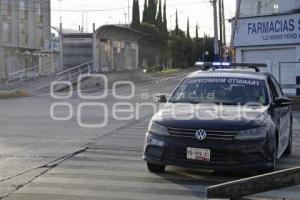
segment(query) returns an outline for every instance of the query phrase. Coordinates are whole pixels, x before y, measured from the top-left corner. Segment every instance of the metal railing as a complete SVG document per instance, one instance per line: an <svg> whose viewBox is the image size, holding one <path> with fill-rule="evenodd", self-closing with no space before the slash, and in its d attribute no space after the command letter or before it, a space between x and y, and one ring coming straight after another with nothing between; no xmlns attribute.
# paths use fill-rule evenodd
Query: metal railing
<svg viewBox="0 0 300 200"><path fill-rule="evenodd" d="M90 60L92 61L89 61L79 65L66 70L58 73L56 75L57 78L55 79L58 81L68 81L73 83L74 80L78 80L77 79L80 75L89 74L94 72L94 60Z"/></svg>
<svg viewBox="0 0 300 200"><path fill-rule="evenodd" d="M34 72L39 73L39 70L44 68L44 66L54 63L58 62L56 61L50 61L52 62L48 62L41 65L31 67L18 71L8 74L7 80L7 84L8 83L14 82L21 81L21 82L29 79L33 77L29 77L28 74L30 72Z"/></svg>

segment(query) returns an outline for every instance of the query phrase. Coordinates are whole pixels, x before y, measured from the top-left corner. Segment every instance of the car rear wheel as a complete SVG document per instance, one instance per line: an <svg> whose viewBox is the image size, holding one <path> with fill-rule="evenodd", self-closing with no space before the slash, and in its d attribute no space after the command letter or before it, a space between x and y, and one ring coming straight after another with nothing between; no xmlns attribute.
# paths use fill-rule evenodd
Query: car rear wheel
<svg viewBox="0 0 300 200"><path fill-rule="evenodd" d="M157 173L163 173L165 170L166 166L164 165L159 165L151 163L148 163L147 161L147 167L150 172Z"/></svg>
<svg viewBox="0 0 300 200"><path fill-rule="evenodd" d="M288 145L284 153L284 155L288 155L287 156L292 154L292 150L293 140L293 135L292 126L291 124L289 139Z"/></svg>

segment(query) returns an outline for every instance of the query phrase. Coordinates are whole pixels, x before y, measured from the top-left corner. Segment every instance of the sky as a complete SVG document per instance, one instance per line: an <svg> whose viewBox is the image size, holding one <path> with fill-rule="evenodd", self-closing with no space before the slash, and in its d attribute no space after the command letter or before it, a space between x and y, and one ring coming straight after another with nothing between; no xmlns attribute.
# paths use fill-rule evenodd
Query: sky
<svg viewBox="0 0 300 200"><path fill-rule="evenodd" d="M126 15L126 23L128 20L128 1L130 6L130 11L129 15L131 19L132 0L51 0L52 14L52 26L58 27L60 22L60 16L62 16L63 28L78 29L78 26L83 24L85 31L92 31L92 24L95 23L97 28L102 25L107 24L124 24ZM188 16L190 20L190 32L193 37L195 33L196 24L198 23L200 28L199 33L201 35L206 33L213 37L213 9L210 0L167 0L167 6L168 28L174 29L175 25L175 15L176 9L178 10L179 26L183 31L186 31L187 23ZM235 4L236 0L224 0L226 24L226 32L228 40L231 34L230 25L227 20L233 17L235 13ZM139 0L140 6L141 18L142 20L142 15L144 0Z"/></svg>

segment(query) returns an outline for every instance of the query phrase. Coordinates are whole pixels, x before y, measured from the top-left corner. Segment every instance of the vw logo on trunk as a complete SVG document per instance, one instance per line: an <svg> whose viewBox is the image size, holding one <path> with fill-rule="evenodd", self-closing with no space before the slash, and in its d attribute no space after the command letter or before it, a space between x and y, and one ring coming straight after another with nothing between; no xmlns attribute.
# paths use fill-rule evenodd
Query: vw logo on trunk
<svg viewBox="0 0 300 200"><path fill-rule="evenodd" d="M195 134L196 139L200 141L202 141L206 139L207 135L207 134L204 130L200 129L202 130L197 130Z"/></svg>

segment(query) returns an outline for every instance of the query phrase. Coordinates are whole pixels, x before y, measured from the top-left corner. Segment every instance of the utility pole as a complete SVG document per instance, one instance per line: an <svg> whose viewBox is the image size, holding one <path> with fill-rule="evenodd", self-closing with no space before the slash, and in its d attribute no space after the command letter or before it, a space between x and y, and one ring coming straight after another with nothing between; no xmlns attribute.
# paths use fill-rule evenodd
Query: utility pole
<svg viewBox="0 0 300 200"><path fill-rule="evenodd" d="M96 26L94 22L93 24L93 71L96 71L97 73L98 69L98 59L97 55L98 57L97 52L97 39Z"/></svg>
<svg viewBox="0 0 300 200"><path fill-rule="evenodd" d="M170 34L172 30L172 19L173 15L168 16L170 17L170 23L169 21L170 29Z"/></svg>
<svg viewBox="0 0 300 200"><path fill-rule="evenodd" d="M233 29L231 37L230 45L233 46L233 44L235 37L237 27L237 23L238 19L240 16L240 12L241 0L237 0L236 9L236 14L234 18L234 22Z"/></svg>
<svg viewBox="0 0 300 200"><path fill-rule="evenodd" d="M222 0L222 6L221 4L222 10L222 17L223 21L222 19L223 27L223 42L225 46L227 44L226 37L226 32L225 17L225 13L224 4L224 0Z"/></svg>
<svg viewBox="0 0 300 200"><path fill-rule="evenodd" d="M8 74L6 69L8 68L5 66L5 62L4 59L0 59L0 85L2 81L1 79L5 79L6 83L7 85L8 83ZM0 30L0 57L3 58L3 49L2 45L3 33L2 18L1 16L0 21L0 25L1 23ZM2 5L0 5L0 9L2 9Z"/></svg>
<svg viewBox="0 0 300 200"><path fill-rule="evenodd" d="M82 12L82 28L81 33L85 32L84 31L84 25L85 27L84 22L84 12Z"/></svg>
<svg viewBox="0 0 300 200"><path fill-rule="evenodd" d="M128 24L130 24L130 0L128 0Z"/></svg>
<svg viewBox="0 0 300 200"><path fill-rule="evenodd" d="M220 37L219 48L221 49L219 49L220 51L220 61L222 61L223 55L223 24L222 20L223 22L222 15L222 0L219 0L219 5L218 9L219 13L219 21L220 35L219 33Z"/></svg>
<svg viewBox="0 0 300 200"><path fill-rule="evenodd" d="M64 66L63 59L63 34L62 23L60 23L60 27L59 31L60 37L60 69L62 72L63 68L63 64Z"/></svg>
<svg viewBox="0 0 300 200"><path fill-rule="evenodd" d="M218 26L217 9L217 0L211 0L211 2L213 5L214 21L214 59L215 61L219 61L220 59L219 43L219 39L218 34L219 36L218 30Z"/></svg>
<svg viewBox="0 0 300 200"><path fill-rule="evenodd" d="M60 8L60 23L62 23L62 0L59 0L60 4L59 2L60 6L59 4Z"/></svg>

